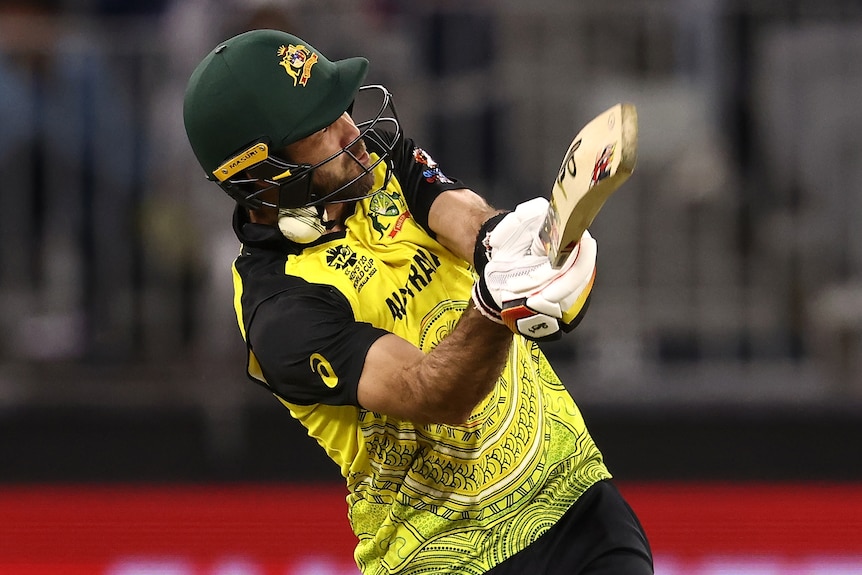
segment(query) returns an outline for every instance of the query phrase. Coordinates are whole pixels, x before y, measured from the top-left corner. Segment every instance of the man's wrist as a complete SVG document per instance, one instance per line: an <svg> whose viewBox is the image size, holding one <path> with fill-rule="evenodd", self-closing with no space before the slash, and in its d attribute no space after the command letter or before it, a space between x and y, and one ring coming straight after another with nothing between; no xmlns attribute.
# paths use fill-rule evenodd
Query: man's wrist
<svg viewBox="0 0 862 575"><path fill-rule="evenodd" d="M472 290L472 298L475 309L481 313L485 318L499 324L504 325L501 313L493 299L484 282L480 280L474 283Z"/></svg>

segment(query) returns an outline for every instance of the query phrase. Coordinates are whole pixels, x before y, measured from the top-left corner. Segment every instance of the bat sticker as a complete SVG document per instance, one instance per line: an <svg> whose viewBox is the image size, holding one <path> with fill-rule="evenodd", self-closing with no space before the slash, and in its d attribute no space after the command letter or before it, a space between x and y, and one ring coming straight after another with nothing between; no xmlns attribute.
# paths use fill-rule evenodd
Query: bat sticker
<svg viewBox="0 0 862 575"><path fill-rule="evenodd" d="M561 185L568 173L568 177L573 179L577 173L577 165L574 157L576 152L580 148L582 140L578 138L570 147L564 159L560 170L558 174L557 181Z"/></svg>
<svg viewBox="0 0 862 575"><path fill-rule="evenodd" d="M616 144L610 144L604 148L604 149L597 159L591 177L590 187L610 175Z"/></svg>

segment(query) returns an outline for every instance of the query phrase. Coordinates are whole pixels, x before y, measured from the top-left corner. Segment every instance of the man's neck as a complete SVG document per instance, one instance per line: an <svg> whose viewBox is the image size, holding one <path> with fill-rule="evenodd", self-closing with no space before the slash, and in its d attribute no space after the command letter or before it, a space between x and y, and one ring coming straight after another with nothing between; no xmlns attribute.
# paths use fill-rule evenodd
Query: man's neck
<svg viewBox="0 0 862 575"><path fill-rule="evenodd" d="M351 202L352 203L341 203L329 204L325 206L326 218L325 218L327 222L336 222L332 227L327 229L331 232L342 231L345 229L344 222L353 210L355 204Z"/></svg>

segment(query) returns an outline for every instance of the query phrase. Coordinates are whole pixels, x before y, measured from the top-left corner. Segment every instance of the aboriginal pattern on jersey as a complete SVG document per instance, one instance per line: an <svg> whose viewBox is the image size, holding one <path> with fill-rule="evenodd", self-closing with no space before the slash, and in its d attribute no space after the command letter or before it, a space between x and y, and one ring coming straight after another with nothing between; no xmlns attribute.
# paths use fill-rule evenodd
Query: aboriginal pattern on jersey
<svg viewBox="0 0 862 575"><path fill-rule="evenodd" d="M414 428L401 422L387 421L367 412L361 417L361 428L369 455L370 473L350 476L351 521L360 540L356 557L364 573L481 573L509 557L549 529L591 484L609 475L569 393L552 371L536 345L521 341L514 348L509 364L496 389L463 426L434 425Z"/></svg>
<svg viewBox="0 0 862 575"><path fill-rule="evenodd" d="M344 419L321 421L322 416L333 417L334 409L289 408L343 469L348 483L349 518L359 541L354 557L364 574L482 573L517 552L550 528L591 484L610 476L570 394L560 382L536 344L516 338L506 367L493 392L482 402L463 426L435 425L418 426L361 409L340 409ZM358 321L365 321L403 337L428 352L452 331L469 301L473 270L430 237L411 217L397 179L391 179L386 190L361 202L348 221L345 237L313 246L287 260L284 272L336 287L349 302ZM327 435L312 433L314 429L327 429Z"/></svg>

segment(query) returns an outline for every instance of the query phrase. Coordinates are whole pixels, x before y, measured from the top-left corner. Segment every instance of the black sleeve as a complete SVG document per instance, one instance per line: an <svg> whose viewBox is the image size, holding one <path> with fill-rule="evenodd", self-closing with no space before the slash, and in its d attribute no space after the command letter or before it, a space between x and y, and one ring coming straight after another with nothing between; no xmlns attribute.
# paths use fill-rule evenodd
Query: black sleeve
<svg viewBox="0 0 862 575"><path fill-rule="evenodd" d="M248 334L249 344L259 363L269 386L278 395L289 402L304 405L319 403L331 405L357 405L357 388L367 352L373 342L388 332L374 327L369 323L356 322L348 302L334 289L326 285L311 284L305 289L288 291L262 302L255 312Z"/></svg>

